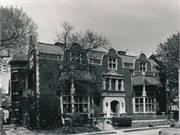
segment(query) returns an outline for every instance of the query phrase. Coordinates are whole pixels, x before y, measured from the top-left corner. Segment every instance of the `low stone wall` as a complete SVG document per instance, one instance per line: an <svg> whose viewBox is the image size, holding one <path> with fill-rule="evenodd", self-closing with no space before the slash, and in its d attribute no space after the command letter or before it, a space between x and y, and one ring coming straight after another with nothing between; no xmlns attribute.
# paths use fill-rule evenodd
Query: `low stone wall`
<svg viewBox="0 0 180 135"><path fill-rule="evenodd" d="M166 115L135 115L131 116L129 115L125 117L131 117L133 121L134 120L147 120L160 119L166 119L169 117Z"/></svg>

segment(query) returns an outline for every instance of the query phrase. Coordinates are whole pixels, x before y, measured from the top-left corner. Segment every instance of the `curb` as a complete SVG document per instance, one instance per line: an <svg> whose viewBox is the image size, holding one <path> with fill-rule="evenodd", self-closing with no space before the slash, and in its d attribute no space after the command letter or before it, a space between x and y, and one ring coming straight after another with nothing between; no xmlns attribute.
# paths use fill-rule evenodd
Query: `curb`
<svg viewBox="0 0 180 135"><path fill-rule="evenodd" d="M150 127L139 128L135 129L137 128L126 130L122 131L124 132L130 132L139 131L148 130L157 129L169 127L169 125L165 126L162 126Z"/></svg>
<svg viewBox="0 0 180 135"><path fill-rule="evenodd" d="M124 129L119 129L120 130L123 132L128 132L141 131L146 130L159 129L169 127L169 125L161 125L163 126L150 127L138 128ZM117 134L118 130L117 128L116 130L107 131L93 132L89 133L85 133L73 134L76 135L99 135L108 134L106 135L111 134Z"/></svg>

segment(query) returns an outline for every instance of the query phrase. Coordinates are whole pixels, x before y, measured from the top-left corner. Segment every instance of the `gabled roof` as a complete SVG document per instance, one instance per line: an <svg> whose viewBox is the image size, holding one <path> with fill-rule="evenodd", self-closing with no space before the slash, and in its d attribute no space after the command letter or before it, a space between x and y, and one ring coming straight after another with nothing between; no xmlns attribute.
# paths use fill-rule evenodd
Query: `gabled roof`
<svg viewBox="0 0 180 135"><path fill-rule="evenodd" d="M158 64L152 59L148 59L146 60L150 61L152 67L153 67Z"/></svg>
<svg viewBox="0 0 180 135"><path fill-rule="evenodd" d="M160 85L161 85L160 81L156 78L155 77L141 76L136 76L138 77L133 77L133 78L132 82L134 86L146 84L144 85L157 85L155 86Z"/></svg>
<svg viewBox="0 0 180 135"><path fill-rule="evenodd" d="M12 61L27 61L28 60L28 56L24 53L21 51L17 52L19 53L14 54L11 60Z"/></svg>
<svg viewBox="0 0 180 135"><path fill-rule="evenodd" d="M133 61L137 58L139 58L137 56L123 55L118 55L120 58L121 56L122 62L127 63L132 63L133 65ZM150 62L152 67L153 67L158 64L153 60L148 58L146 59Z"/></svg>
<svg viewBox="0 0 180 135"><path fill-rule="evenodd" d="M40 52L44 53L55 54L63 55L64 53L63 49L59 46L58 46L51 44L43 43L39 42L37 45L37 49L38 48Z"/></svg>
<svg viewBox="0 0 180 135"><path fill-rule="evenodd" d="M92 50L88 52L87 55L88 58L100 59L104 58L102 57L107 53L105 52L98 51Z"/></svg>
<svg viewBox="0 0 180 135"><path fill-rule="evenodd" d="M124 55L118 55L121 57L122 61L122 62L127 63L133 63L133 59L134 61L137 57L136 56Z"/></svg>

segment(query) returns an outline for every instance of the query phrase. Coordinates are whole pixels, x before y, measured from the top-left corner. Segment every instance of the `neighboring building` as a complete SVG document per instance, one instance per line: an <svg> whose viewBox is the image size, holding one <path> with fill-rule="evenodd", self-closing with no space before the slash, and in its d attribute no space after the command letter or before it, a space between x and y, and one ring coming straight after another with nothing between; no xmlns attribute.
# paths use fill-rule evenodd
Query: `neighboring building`
<svg viewBox="0 0 180 135"><path fill-rule="evenodd" d="M21 113L22 115L21 108L21 107L19 103L20 102L19 99L23 94L24 91L26 87L26 82L27 76L26 78L27 72L26 66L27 64L27 55L20 51L14 55L9 63L11 66L11 123L13 124L20 123L21 119Z"/></svg>
<svg viewBox="0 0 180 135"><path fill-rule="evenodd" d="M10 58L0 58L0 88L3 88L4 89L4 93L9 94L8 91L9 93L9 84L10 86L9 82L11 77L9 76L11 75L9 61L12 59Z"/></svg>
<svg viewBox="0 0 180 135"><path fill-rule="evenodd" d="M127 115L152 115L156 113L155 106L157 88L160 84L159 79L158 72L153 68L156 63L151 59L146 58L146 55L142 53L138 56L132 56L126 55L126 52L120 51L117 52L113 49L109 49L108 52L95 51L91 51L86 54L85 51L81 49L80 45L74 43L67 49L65 49L63 44L57 43L56 44L34 43L31 39L29 50L28 57L21 53L16 54L11 61L11 73L12 85L18 86L12 88L12 95L17 94L20 96L24 96L27 90L33 92L34 102L51 86L55 84L47 74L51 71L54 79L61 85L64 81L67 85L57 102L61 104L59 104L62 113L86 113L90 116L102 116L107 117ZM13 110L19 114L13 115L18 119L22 119L23 113L26 113L19 104L20 111ZM22 78L22 80L15 79L15 74L19 74L16 77ZM63 69L62 73L58 78L58 73L62 70ZM13 95L12 97L13 102L19 103L15 101ZM49 61L53 65L48 66ZM19 56L19 59L15 59L16 56ZM23 71L24 75L20 75Z"/></svg>

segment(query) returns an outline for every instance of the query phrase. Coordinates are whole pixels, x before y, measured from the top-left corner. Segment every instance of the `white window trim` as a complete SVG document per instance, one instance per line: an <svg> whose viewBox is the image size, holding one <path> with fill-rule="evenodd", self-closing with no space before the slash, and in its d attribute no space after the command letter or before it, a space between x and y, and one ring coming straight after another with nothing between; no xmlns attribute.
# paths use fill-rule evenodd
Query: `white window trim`
<svg viewBox="0 0 180 135"><path fill-rule="evenodd" d="M145 100L145 106L147 105L152 105L151 111L148 110L147 112L146 108L147 107L145 107L145 111L146 113L150 112L155 112L154 107L154 102L154 98L146 97ZM146 103L146 99L149 99L147 100L151 99L153 102L151 103ZM153 110L154 110L154 111L153 111Z"/></svg>
<svg viewBox="0 0 180 135"><path fill-rule="evenodd" d="M135 113L143 113L144 111L144 107L142 111L140 111L140 107L139 109L138 107L139 111L136 111L136 106L137 104L139 108L140 105L143 105L142 108L144 105L144 100L143 102L143 103L140 103L140 99L142 99L143 101L143 98L141 97L135 97L134 101L135 99L134 103L135 111ZM138 99L138 103L136 103L136 99Z"/></svg>
<svg viewBox="0 0 180 135"><path fill-rule="evenodd" d="M117 64L118 66L117 59L117 58L108 57L108 69L111 70L117 70ZM109 59L115 59L116 61L115 62L116 66L115 69L109 67L110 61Z"/></svg>
<svg viewBox="0 0 180 135"><path fill-rule="evenodd" d="M145 62L139 62L139 71L147 71L147 63ZM145 70L140 70L141 66L141 63L145 63ZM142 67L143 69L143 66Z"/></svg>
<svg viewBox="0 0 180 135"><path fill-rule="evenodd" d="M123 83L123 78L120 78L119 77L117 78L117 77L103 77L103 88L104 90L108 90L108 91L115 91L116 93L117 91L122 91L123 84L122 83ZM112 82L111 82L111 79L116 79L117 80L117 82L115 82L115 90L112 90ZM106 88L106 84L109 83L109 88ZM119 84L121 84L121 88L119 89ZM106 79L109 79L109 82L106 81ZM116 87L118 87L118 89L116 89ZM119 80L122 80L119 82ZM116 83L118 83L116 84Z"/></svg>

